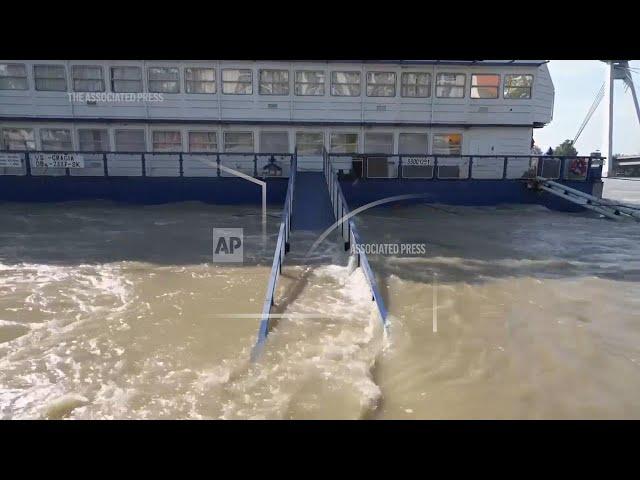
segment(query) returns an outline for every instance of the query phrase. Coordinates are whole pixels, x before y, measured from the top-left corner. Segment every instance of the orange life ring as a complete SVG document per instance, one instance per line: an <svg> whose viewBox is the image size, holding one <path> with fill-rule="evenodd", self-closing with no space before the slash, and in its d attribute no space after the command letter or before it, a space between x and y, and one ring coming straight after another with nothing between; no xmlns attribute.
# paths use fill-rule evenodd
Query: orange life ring
<svg viewBox="0 0 640 480"><path fill-rule="evenodd" d="M579 158L573 160L570 165L569 170L572 173L578 176L586 176L588 166L587 161L583 158Z"/></svg>

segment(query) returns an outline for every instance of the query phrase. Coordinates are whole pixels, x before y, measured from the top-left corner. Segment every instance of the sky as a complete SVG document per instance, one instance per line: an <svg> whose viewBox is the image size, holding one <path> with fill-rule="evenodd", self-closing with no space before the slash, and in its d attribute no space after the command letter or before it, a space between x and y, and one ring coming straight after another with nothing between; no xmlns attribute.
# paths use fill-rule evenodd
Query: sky
<svg viewBox="0 0 640 480"><path fill-rule="evenodd" d="M605 78L607 65L601 61L575 60L551 60L548 65L555 89L553 121L541 129L534 129L534 141L544 152L550 147L556 147L565 140L574 138ZM613 153L634 154L640 153L640 127L635 111L631 90L626 91L622 80L616 80L614 94L614 112ZM603 99L575 145L579 154L587 155L597 149L602 150L604 123L608 111ZM633 73L633 79L640 101L640 74ZM640 70L640 61L630 61L630 66Z"/></svg>

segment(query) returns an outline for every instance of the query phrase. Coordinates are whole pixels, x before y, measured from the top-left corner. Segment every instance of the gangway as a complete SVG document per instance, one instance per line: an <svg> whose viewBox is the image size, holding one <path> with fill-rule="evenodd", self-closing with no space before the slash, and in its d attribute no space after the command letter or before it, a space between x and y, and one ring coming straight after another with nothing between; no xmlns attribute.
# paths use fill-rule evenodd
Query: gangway
<svg viewBox="0 0 640 480"><path fill-rule="evenodd" d="M324 167L322 172L297 172L297 153L293 155L290 175L282 217L263 308L257 339L251 355L252 361L257 360L264 347L270 328L271 311L274 304L275 293L285 257L293 244L290 240L292 232L306 233L317 232L319 241L336 228L344 241L345 250L350 250L355 260L356 267L360 267L370 288L372 301L375 302L382 324L386 327L387 311L374 275L364 250L358 248L362 243L340 185L337 174L325 150L323 154ZM307 251L304 260L311 261Z"/></svg>
<svg viewBox="0 0 640 480"><path fill-rule="evenodd" d="M562 198L568 201L601 214L606 217L615 220L622 220L626 218L632 218L640 222L640 207L596 197L554 181L538 176L535 181L536 187L551 194Z"/></svg>

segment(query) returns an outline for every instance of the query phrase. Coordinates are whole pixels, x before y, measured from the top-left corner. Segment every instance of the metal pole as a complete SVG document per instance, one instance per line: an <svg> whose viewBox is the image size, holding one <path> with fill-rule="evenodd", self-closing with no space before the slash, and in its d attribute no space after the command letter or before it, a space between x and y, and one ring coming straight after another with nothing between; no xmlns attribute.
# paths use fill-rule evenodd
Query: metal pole
<svg viewBox="0 0 640 480"><path fill-rule="evenodd" d="M605 147L603 150L606 156L605 161L605 168L603 168L603 176L608 177L613 173L613 161L612 156L613 148L613 106L614 84L614 65L613 61L608 61L609 69L607 77L606 76L607 86L605 92L607 96L608 114L606 122L605 141Z"/></svg>
<svg viewBox="0 0 640 480"><path fill-rule="evenodd" d="M266 230L267 222L266 199L266 183L261 184L262 192L262 232L263 242L266 242Z"/></svg>

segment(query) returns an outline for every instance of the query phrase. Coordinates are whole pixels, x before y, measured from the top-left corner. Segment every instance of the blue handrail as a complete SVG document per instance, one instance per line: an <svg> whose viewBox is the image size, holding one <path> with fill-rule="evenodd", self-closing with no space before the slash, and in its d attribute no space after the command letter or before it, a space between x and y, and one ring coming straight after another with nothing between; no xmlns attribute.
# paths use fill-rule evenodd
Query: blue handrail
<svg viewBox="0 0 640 480"><path fill-rule="evenodd" d="M293 198L297 168L297 148L291 159L291 172L289 176L287 191L274 256L262 312L262 316L259 328L257 340L252 352L252 360L254 361L259 357L263 346L269 333L271 310L274 304L274 297L278 280L282 270L282 265L285 256L289 249L289 239L291 227L291 216L293 205Z"/></svg>
<svg viewBox="0 0 640 480"><path fill-rule="evenodd" d="M334 211L335 218L339 222L341 235L345 243L345 250L351 249L357 261L357 266L361 267L370 288L372 299L376 304L383 325L386 329L388 312L381 294L374 274L372 270L366 254L363 249L357 247L362 244L361 239L353 218L349 218L348 222L339 221L351 212L342 190L337 173L332 163L326 150L323 150L323 170L326 182L329 189L330 196Z"/></svg>

